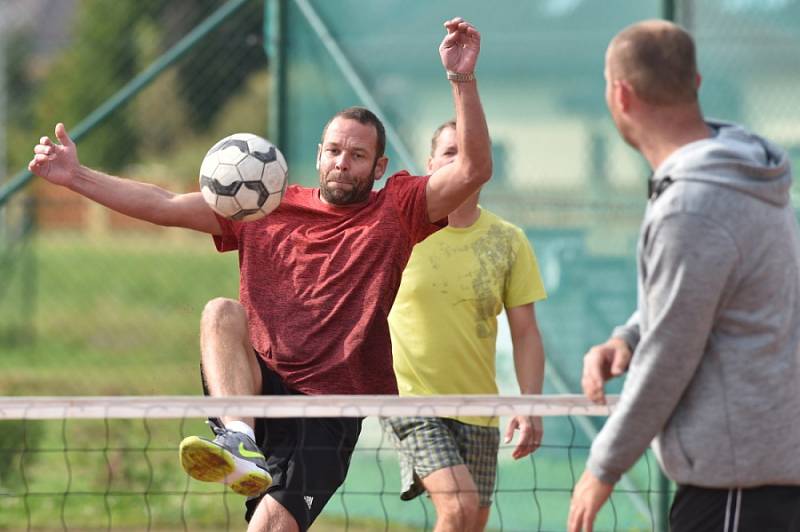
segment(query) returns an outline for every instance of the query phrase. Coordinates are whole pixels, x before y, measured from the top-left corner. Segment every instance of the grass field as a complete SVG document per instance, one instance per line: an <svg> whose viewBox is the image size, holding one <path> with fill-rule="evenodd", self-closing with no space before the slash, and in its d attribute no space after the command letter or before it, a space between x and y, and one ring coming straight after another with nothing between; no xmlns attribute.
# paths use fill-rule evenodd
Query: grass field
<svg viewBox="0 0 800 532"><path fill-rule="evenodd" d="M16 286L9 287L10 296L0 304L0 319L5 323L18 321L23 298L33 299L25 303L33 309L31 334L3 348L0 382L0 393L15 395L125 395L192 394L200 392L198 376L198 323L205 302L216 296L237 297L238 283L237 255L216 253L210 238L199 235L184 235L168 232L165 238L124 237L92 239L77 235L51 235L38 238L27 252L35 256L34 295L14 293ZM22 286L22 272L16 271L10 281Z"/></svg>
<svg viewBox="0 0 800 532"><path fill-rule="evenodd" d="M14 264L7 261L0 307L0 395L139 395L200 394L198 371L198 321L205 302L216 296L236 297L238 286L237 254L216 254L208 237L167 231L157 238L132 235L97 238L63 234L39 235ZM200 419L165 421L128 420L49 422L5 422L0 425L0 530L243 530L240 496L188 479L177 462L177 444L184 435L209 433ZM574 439L574 427L563 419L547 419L545 447L531 459L511 462L509 449L502 449L497 494L489 526L508 531L563 530L571 486L584 465L586 439ZM329 505L315 531L419 530L432 528L434 513L426 497L403 503L398 499L398 472L394 454L382 440L373 420L368 420L346 483ZM598 530L649 530L651 521L633 508L629 495L617 493L600 517ZM634 475L640 486L654 490L653 464L641 463Z"/></svg>

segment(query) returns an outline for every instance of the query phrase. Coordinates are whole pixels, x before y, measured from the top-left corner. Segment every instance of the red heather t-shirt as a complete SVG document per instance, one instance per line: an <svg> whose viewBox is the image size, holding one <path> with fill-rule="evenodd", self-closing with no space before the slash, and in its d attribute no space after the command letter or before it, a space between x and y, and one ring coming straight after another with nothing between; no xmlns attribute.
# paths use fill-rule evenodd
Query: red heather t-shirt
<svg viewBox="0 0 800 532"><path fill-rule="evenodd" d="M387 318L398 289L403 271L414 245L441 227L428 221L426 194L427 177L416 177L402 171L389 178L383 190L372 192L367 203L348 206L328 205L319 198L319 189L293 185L288 188L280 206L266 217L252 222L235 222L218 217L223 234L213 236L218 251L238 250L240 267L240 300L248 314L251 341L255 349L291 389L307 394L397 394L397 386L392 367L391 346Z"/></svg>

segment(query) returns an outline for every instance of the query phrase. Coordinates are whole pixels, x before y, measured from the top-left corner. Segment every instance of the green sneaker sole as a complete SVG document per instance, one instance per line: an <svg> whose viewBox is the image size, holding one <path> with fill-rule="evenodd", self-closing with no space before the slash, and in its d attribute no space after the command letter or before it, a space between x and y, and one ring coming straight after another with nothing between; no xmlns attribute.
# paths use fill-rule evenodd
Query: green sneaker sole
<svg viewBox="0 0 800 532"><path fill-rule="evenodd" d="M186 437L181 443L179 450L181 466L194 479L206 482L220 482L230 486L234 492L250 497L260 495L271 485L272 479L268 473L251 462L238 458L223 448L207 440L194 436Z"/></svg>

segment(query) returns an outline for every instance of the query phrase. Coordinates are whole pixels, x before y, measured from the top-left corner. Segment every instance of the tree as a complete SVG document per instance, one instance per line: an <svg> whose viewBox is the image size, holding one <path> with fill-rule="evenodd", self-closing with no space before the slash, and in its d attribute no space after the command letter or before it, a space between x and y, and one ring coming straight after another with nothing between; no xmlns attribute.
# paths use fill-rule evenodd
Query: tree
<svg viewBox="0 0 800 532"><path fill-rule="evenodd" d="M137 58L136 25L153 11L154 1L120 2L113 0L83 0L75 14L73 42L70 47L54 59L38 95L36 109L37 121L48 132L55 121L63 121L69 126L74 126L118 90L136 74ZM112 171L117 170L136 157L137 136L129 109L121 107L108 120L81 143L82 161Z"/></svg>

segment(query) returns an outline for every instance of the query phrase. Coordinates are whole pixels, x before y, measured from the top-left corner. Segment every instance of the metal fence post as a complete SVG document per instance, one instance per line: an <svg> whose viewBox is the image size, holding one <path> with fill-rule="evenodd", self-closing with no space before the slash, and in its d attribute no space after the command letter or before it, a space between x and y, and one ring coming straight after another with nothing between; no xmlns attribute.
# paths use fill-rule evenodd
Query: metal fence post
<svg viewBox="0 0 800 532"><path fill-rule="evenodd" d="M286 15L286 0L264 0L264 46L267 57L270 79L267 130L268 137L275 145L282 147L286 139L285 112L287 104L286 99L286 72L284 67L286 54L285 47Z"/></svg>

